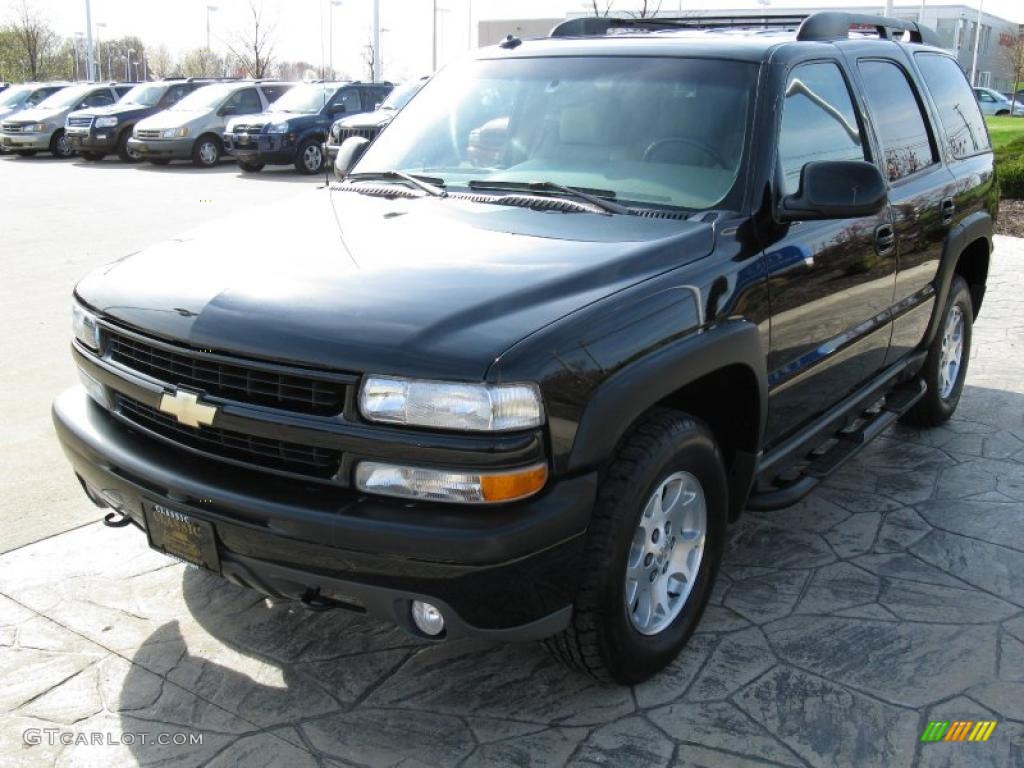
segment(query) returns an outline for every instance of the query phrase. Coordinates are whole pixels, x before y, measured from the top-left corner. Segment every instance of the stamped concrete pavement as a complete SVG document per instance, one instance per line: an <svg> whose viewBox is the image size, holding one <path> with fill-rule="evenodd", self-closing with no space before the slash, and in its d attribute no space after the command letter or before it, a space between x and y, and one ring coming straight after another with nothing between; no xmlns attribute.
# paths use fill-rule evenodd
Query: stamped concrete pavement
<svg viewBox="0 0 1024 768"><path fill-rule="evenodd" d="M996 261L975 338L967 389L955 418L943 428L925 432L899 427L886 434L801 504L780 513L748 514L732 529L723 571L707 614L688 648L666 672L635 688L604 688L553 663L537 645L497 646L469 640L435 645L411 639L389 626L341 613L313 614L288 603L275 603L195 569L182 567L149 550L138 531L88 525L0 556L0 765L418 766L591 765L634 766L1024 766L1024 296L1020 289L1024 241L997 237ZM998 720L985 743L922 743L919 738L930 720ZM156 744L158 734L202 735L202 745Z"/></svg>

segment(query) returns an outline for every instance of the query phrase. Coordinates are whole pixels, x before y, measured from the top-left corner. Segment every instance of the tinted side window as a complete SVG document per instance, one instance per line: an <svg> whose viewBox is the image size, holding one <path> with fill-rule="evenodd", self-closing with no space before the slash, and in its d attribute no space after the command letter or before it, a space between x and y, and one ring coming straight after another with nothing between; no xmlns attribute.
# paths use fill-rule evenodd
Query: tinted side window
<svg viewBox="0 0 1024 768"><path fill-rule="evenodd" d="M262 111L262 105L257 91L253 88L247 88L237 92L231 96L226 105L231 106L236 108L238 114L247 114L258 113Z"/></svg>
<svg viewBox="0 0 1024 768"><path fill-rule="evenodd" d="M361 112L361 103L358 89L354 88L345 88L336 95L333 100L333 104L340 104L345 106L345 114L351 114Z"/></svg>
<svg viewBox="0 0 1024 768"><path fill-rule="evenodd" d="M990 148L989 137L979 108L972 94L965 75L956 62L947 56L921 53L916 55L916 61L920 69L927 88L936 104L939 119L943 127L949 148L954 157L961 158Z"/></svg>
<svg viewBox="0 0 1024 768"><path fill-rule="evenodd" d="M779 144L779 158L784 179L783 190L785 194L795 193L799 186L800 174L804 165L812 161L835 160L862 160L866 157L855 109L845 80L836 64L823 62L801 65L794 69L787 84Z"/></svg>
<svg viewBox="0 0 1024 768"><path fill-rule="evenodd" d="M895 180L911 174L936 162L929 135L928 129L917 98L904 71L896 63L873 60L863 60L858 65L864 85L865 95L883 151L886 173L889 180Z"/></svg>
<svg viewBox="0 0 1024 768"><path fill-rule="evenodd" d="M286 85L263 85L261 88L269 104L272 103L282 96L292 86Z"/></svg>
<svg viewBox="0 0 1024 768"><path fill-rule="evenodd" d="M168 107L173 105L190 92L193 89L187 85L178 85L169 88L162 101L163 106Z"/></svg>
<svg viewBox="0 0 1024 768"><path fill-rule="evenodd" d="M92 107L109 105L115 102L108 91L100 91L89 95L84 101L85 107Z"/></svg>

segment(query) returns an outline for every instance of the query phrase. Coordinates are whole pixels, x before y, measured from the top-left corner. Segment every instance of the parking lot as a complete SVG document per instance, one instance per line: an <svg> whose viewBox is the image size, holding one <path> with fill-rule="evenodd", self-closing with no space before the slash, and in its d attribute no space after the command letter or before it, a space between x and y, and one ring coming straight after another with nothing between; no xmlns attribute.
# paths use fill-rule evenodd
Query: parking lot
<svg viewBox="0 0 1024 768"><path fill-rule="evenodd" d="M302 765L444 766L467 765L760 766L1024 766L1024 297L1019 289L1024 240L999 237L963 399L953 421L931 432L900 427L886 434L799 505L778 513L748 513L733 530L713 602L688 648L666 672L635 688L604 688L558 666L537 646L496 646L473 640L434 645L408 637L395 628L339 612L309 613L294 604L272 601L150 551L137 529L107 529L78 486L53 437L48 408L53 396L76 380L68 352L70 292L75 280L93 267L200 226L231 226L232 216L255 205L265 205L267 226L300 227L302 222L273 220L274 203L324 183L284 169L243 177L233 165L201 170L2 156L0 160L0 233L4 266L1 298L10 318L3 341L3 535L0 539L0 765ZM930 720L995 720L999 723L986 743L921 743L920 736ZM26 743L23 733L32 728L110 734L101 744ZM202 745L157 744L139 734L202 734Z"/></svg>

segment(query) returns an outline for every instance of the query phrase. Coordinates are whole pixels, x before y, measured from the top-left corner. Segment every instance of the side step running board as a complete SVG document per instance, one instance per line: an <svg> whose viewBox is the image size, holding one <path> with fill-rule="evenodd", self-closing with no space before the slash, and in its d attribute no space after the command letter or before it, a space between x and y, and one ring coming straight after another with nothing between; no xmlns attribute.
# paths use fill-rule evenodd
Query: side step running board
<svg viewBox="0 0 1024 768"><path fill-rule="evenodd" d="M887 393L881 407L864 412L860 417L855 428L838 430L830 435L823 435L823 442L832 442L826 449L807 452L802 459L806 461L797 478L781 487L752 492L746 506L750 510L765 511L781 509L792 505L809 493L823 480L832 474L873 439L910 409L926 393L926 385L922 379L916 378L899 386Z"/></svg>

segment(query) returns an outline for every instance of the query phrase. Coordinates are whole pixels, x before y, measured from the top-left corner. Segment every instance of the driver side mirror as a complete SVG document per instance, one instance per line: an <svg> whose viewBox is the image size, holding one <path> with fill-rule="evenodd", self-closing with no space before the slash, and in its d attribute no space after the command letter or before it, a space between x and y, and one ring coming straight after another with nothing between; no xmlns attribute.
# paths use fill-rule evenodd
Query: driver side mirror
<svg viewBox="0 0 1024 768"><path fill-rule="evenodd" d="M370 142L365 137L353 136L346 139L339 148L335 160L334 169L335 175L338 180L343 180L365 151Z"/></svg>
<svg viewBox="0 0 1024 768"><path fill-rule="evenodd" d="M887 199L887 184L881 173L874 164L863 161L819 161L807 163L801 170L799 191L782 199L779 211L779 219L784 222L811 220L857 218L876 214L885 206Z"/></svg>
<svg viewBox="0 0 1024 768"><path fill-rule="evenodd" d="M328 107L328 114L333 115L346 113L347 109L346 105L342 104L333 104Z"/></svg>

